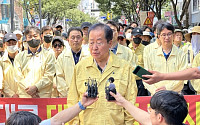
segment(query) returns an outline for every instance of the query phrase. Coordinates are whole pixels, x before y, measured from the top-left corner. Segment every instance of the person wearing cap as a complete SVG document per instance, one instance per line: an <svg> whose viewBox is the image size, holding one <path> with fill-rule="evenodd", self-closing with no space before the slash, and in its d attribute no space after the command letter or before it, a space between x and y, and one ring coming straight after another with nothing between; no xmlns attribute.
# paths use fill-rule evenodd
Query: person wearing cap
<svg viewBox="0 0 200 125"><path fill-rule="evenodd" d="M185 35L186 40L191 42L190 49L188 46L188 51L191 50L192 47L192 51L190 51L193 55L194 60L192 62L192 64L191 62L193 68L196 67L200 66L200 52L199 54L200 48L200 26L195 26L192 30L192 32ZM190 87L191 90L195 89L194 90L198 93L196 94L200 94L200 85L199 83L200 79L195 79L197 80L191 80L191 84L193 87L194 88ZM189 56L189 55L190 54L186 55Z"/></svg>
<svg viewBox="0 0 200 125"><path fill-rule="evenodd" d="M63 28L61 25L57 25L55 28L54 33L55 36L61 36Z"/></svg>
<svg viewBox="0 0 200 125"><path fill-rule="evenodd" d="M186 43L189 43L185 45L182 49L186 54L187 52L187 57L186 57L188 60L188 67L191 67L192 65L193 60L195 56L199 53L200 47L200 26L197 26L193 27L191 32L186 34L185 33L185 38L188 42Z"/></svg>
<svg viewBox="0 0 200 125"><path fill-rule="evenodd" d="M33 26L28 26L25 31L25 34L26 40L29 46L28 49L23 51L17 55L14 62L15 70L15 79L18 85L18 90L17 94L18 94L20 98L50 98L51 96L53 82L53 78L55 74L55 58L53 54L48 51L44 50L41 46L41 40L40 31L37 27Z"/></svg>
<svg viewBox="0 0 200 125"><path fill-rule="evenodd" d="M159 71L163 73L166 73L178 71L185 69L186 69L187 62L186 64L186 58L185 54L172 43L173 42L174 30L174 26L169 23L166 22L158 24L157 28L158 38L161 42L162 44L154 53L150 53L149 57L147 59L147 64L144 68L148 70L152 70ZM151 94L152 95L156 92L162 90L171 90L180 93L183 88L184 84L184 81L180 80L181 81L162 81L157 83L153 85L150 85L146 83L144 83L145 86Z"/></svg>
<svg viewBox="0 0 200 125"><path fill-rule="evenodd" d="M68 31L68 36L69 34L68 41L71 48L70 50L65 49L60 55L57 60L56 76L57 82L56 80L57 88L59 93L59 97L67 97L68 92L69 88L72 78L74 70L75 65L76 65L82 60L88 56L89 54L88 50L82 49L83 33L81 29L77 27L71 27Z"/></svg>
<svg viewBox="0 0 200 125"><path fill-rule="evenodd" d="M41 34L42 44L43 42L42 47L42 49L44 49L50 52L54 52L52 50L52 45L51 47L52 43L51 43L53 39L53 28L50 26L44 26L43 28L42 26Z"/></svg>
<svg viewBox="0 0 200 125"><path fill-rule="evenodd" d="M2 67L3 75L3 92L5 97L18 97L17 90L18 90L18 86L15 80L14 61L18 52L18 46L17 44L18 40L15 34L13 33L7 33L6 35L5 33L4 39L6 51L2 58L1 57L0 66Z"/></svg>
<svg viewBox="0 0 200 125"><path fill-rule="evenodd" d="M22 49L22 39L23 35L21 31L20 30L16 30L12 33L16 34L18 42L18 49L19 47L21 51Z"/></svg>
<svg viewBox="0 0 200 125"><path fill-rule="evenodd" d="M143 58L143 51L145 46L142 43L141 45L142 40L143 32L140 28L134 28L131 33L131 44L130 42L129 47L132 51L137 57L137 61L138 59L137 63L139 66L144 67ZM142 79L140 77L136 76L136 81L138 89L138 96L147 96L148 94L147 90L144 87L143 82L142 84Z"/></svg>
<svg viewBox="0 0 200 125"><path fill-rule="evenodd" d="M117 39L119 44L124 45L122 46L127 46L126 40L125 36L123 32L119 32L118 38Z"/></svg>
<svg viewBox="0 0 200 125"><path fill-rule="evenodd" d="M137 56L133 53L132 53L131 49L120 44L119 43L118 38L119 30L119 26L113 21L108 21L106 24L112 29L113 33L112 45L111 50L115 55L118 55L116 56L127 61L134 67L136 67L137 63Z"/></svg>
<svg viewBox="0 0 200 125"><path fill-rule="evenodd" d="M81 25L81 29L83 33L83 40L82 45L87 45L88 47L88 30L89 28L92 24L89 22L83 22Z"/></svg>
<svg viewBox="0 0 200 125"><path fill-rule="evenodd" d="M183 38L183 34L181 29L175 29L174 33L174 37L173 44L177 46L178 48L183 49L181 48L185 45L182 43Z"/></svg>
<svg viewBox="0 0 200 125"><path fill-rule="evenodd" d="M146 46L151 43L150 42L150 41L152 37L151 38L150 32L144 31L143 30L142 42L141 43Z"/></svg>
<svg viewBox="0 0 200 125"><path fill-rule="evenodd" d="M64 48L64 42L61 36L55 36L52 41L52 46L56 60L55 65L56 70L57 68L57 59L58 57L62 52ZM52 96L50 97L59 97L59 93L57 89L56 80L56 73L54 76L53 83Z"/></svg>

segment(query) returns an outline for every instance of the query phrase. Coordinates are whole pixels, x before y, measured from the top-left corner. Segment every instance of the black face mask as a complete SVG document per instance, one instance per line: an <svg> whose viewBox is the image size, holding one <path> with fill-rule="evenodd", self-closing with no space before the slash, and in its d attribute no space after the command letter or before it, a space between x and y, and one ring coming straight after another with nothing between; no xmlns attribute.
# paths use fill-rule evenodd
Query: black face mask
<svg viewBox="0 0 200 125"><path fill-rule="evenodd" d="M134 38L133 39L134 43L136 44L140 44L142 39L138 37Z"/></svg>
<svg viewBox="0 0 200 125"><path fill-rule="evenodd" d="M47 43L50 43L52 41L53 37L54 36L49 35L45 35L44 37L44 41Z"/></svg>
<svg viewBox="0 0 200 125"><path fill-rule="evenodd" d="M35 48L39 46L40 42L40 40L33 39L29 41L27 41L27 42L30 47Z"/></svg>
<svg viewBox="0 0 200 125"><path fill-rule="evenodd" d="M151 42L146 41L142 41L142 44L146 46L147 45Z"/></svg>

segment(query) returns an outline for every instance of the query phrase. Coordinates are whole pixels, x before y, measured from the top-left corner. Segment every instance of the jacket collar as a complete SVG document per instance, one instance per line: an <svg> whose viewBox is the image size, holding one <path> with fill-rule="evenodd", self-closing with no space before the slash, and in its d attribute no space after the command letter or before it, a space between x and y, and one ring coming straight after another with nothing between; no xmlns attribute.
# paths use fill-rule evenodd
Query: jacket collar
<svg viewBox="0 0 200 125"><path fill-rule="evenodd" d="M170 55L171 56L177 55L178 47L176 47L173 43L172 48ZM162 46L160 46L157 51L157 55L162 55L165 56L163 55Z"/></svg>

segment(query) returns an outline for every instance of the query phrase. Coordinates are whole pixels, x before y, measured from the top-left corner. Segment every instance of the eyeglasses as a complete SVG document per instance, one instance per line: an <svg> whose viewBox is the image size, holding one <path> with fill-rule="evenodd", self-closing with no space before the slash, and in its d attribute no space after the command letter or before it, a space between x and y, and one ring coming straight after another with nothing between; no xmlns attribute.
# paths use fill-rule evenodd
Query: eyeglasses
<svg viewBox="0 0 200 125"><path fill-rule="evenodd" d="M164 39L166 36L171 37L172 35L172 33L167 33L169 34L161 34L161 35Z"/></svg>
<svg viewBox="0 0 200 125"><path fill-rule="evenodd" d="M97 43L93 42L92 42L88 44L90 45L88 46L92 47L96 44L99 48L101 46L105 44L101 42L95 42Z"/></svg>
<svg viewBox="0 0 200 125"><path fill-rule="evenodd" d="M55 48L59 47L60 48L64 45L61 44L54 44L53 47Z"/></svg>

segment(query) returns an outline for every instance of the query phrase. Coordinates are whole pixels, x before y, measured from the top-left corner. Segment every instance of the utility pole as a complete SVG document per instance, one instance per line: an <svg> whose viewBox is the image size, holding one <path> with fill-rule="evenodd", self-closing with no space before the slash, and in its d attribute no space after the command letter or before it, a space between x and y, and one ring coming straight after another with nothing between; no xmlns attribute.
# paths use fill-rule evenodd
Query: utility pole
<svg viewBox="0 0 200 125"><path fill-rule="evenodd" d="M39 11L40 23L40 29L42 29L42 19L41 12L42 14L41 9L41 0L39 0Z"/></svg>
<svg viewBox="0 0 200 125"><path fill-rule="evenodd" d="M14 0L10 0L10 5L11 19L11 31L12 33L15 29L14 20Z"/></svg>

